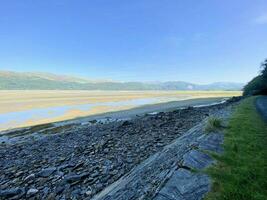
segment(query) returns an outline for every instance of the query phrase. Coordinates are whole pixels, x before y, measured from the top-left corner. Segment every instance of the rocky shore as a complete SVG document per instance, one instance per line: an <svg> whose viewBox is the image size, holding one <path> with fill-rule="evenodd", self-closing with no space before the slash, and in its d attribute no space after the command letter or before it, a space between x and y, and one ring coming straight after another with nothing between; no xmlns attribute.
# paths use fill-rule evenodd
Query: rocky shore
<svg viewBox="0 0 267 200"><path fill-rule="evenodd" d="M180 109L174 111L149 114L142 116L138 116L130 120L116 121L112 121L104 124L100 122L90 122L72 126L65 127L63 132L61 128L60 134L46 134L40 130L45 136L35 139L22 141L10 144L4 142L0 146L0 199L89 199L116 181L150 156L160 151L174 140L180 137L191 128L196 125L208 116L219 112L233 103L230 100L222 104L205 107Z"/></svg>

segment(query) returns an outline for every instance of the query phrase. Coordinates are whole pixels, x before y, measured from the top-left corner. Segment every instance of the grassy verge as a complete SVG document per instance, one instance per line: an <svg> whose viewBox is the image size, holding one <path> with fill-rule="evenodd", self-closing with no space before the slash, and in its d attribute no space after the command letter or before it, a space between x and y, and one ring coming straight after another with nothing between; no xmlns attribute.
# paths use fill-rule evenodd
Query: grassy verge
<svg viewBox="0 0 267 200"><path fill-rule="evenodd" d="M254 105L255 98L248 98L241 103L236 110L231 119L225 134L224 149L225 151L223 155L219 156L215 156L218 161L217 165L208 169L208 172L214 181L212 190L205 199L212 200L216 199L221 200L267 200L267 125L261 118L259 114L258 114Z"/></svg>

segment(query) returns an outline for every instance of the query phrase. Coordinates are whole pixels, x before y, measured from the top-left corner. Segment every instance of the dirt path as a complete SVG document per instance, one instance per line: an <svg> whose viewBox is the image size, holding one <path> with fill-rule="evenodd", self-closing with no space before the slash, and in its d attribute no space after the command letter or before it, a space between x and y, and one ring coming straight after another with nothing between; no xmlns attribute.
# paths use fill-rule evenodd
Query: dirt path
<svg viewBox="0 0 267 200"><path fill-rule="evenodd" d="M261 114L265 121L267 122L267 96L261 96L257 98L256 102L256 106L258 110Z"/></svg>

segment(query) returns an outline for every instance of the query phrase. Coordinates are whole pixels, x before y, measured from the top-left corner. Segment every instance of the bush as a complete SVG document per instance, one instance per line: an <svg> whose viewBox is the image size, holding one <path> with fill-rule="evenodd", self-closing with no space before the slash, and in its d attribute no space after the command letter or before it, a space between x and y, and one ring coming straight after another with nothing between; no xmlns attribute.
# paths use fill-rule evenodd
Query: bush
<svg viewBox="0 0 267 200"><path fill-rule="evenodd" d="M211 117L210 119L209 117L207 124L205 128L205 132L210 133L210 132L214 132L219 129L223 128L222 121L221 119L213 117Z"/></svg>

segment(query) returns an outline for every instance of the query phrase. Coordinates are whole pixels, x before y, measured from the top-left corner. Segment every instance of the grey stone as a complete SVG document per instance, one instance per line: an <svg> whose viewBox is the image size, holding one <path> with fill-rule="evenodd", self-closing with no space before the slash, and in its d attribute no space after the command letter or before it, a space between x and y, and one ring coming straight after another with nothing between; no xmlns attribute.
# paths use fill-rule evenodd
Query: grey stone
<svg viewBox="0 0 267 200"><path fill-rule="evenodd" d="M93 194L93 190L92 187L89 186L86 188L85 195L89 196Z"/></svg>
<svg viewBox="0 0 267 200"><path fill-rule="evenodd" d="M99 173L100 172L96 171L90 176L93 178L97 177L98 175L99 177Z"/></svg>
<svg viewBox="0 0 267 200"><path fill-rule="evenodd" d="M198 146L200 149L205 150L212 151L218 153L222 153L223 151L221 144L223 143L223 141L224 137L222 133L215 133L211 134L206 134L201 138L200 138Z"/></svg>
<svg viewBox="0 0 267 200"><path fill-rule="evenodd" d="M106 154L110 151L108 150L110 149L106 148L102 151Z"/></svg>
<svg viewBox="0 0 267 200"><path fill-rule="evenodd" d="M72 198L78 198L81 193L81 190L79 189L75 189L77 190L72 191L71 196L72 194Z"/></svg>
<svg viewBox="0 0 267 200"><path fill-rule="evenodd" d="M24 180L25 181L33 180L35 178L35 174L31 174L27 176Z"/></svg>
<svg viewBox="0 0 267 200"><path fill-rule="evenodd" d="M103 184L102 183L98 183L97 185L96 183L96 189L99 190L103 189Z"/></svg>
<svg viewBox="0 0 267 200"><path fill-rule="evenodd" d="M51 168L42 169L37 175L37 176L42 177L48 177L56 171L56 167L49 167Z"/></svg>
<svg viewBox="0 0 267 200"><path fill-rule="evenodd" d="M24 188L10 188L12 189L0 190L0 197L7 198L13 197L17 195L19 195L25 193L25 192Z"/></svg>
<svg viewBox="0 0 267 200"><path fill-rule="evenodd" d="M203 198L206 193L210 190L210 181L207 175L202 174L192 173L190 171L183 169L177 169L172 176L165 185L159 192L154 199L155 200L199 200Z"/></svg>
<svg viewBox="0 0 267 200"><path fill-rule="evenodd" d="M127 120L123 122L121 126L128 126L132 124L132 122L131 122Z"/></svg>
<svg viewBox="0 0 267 200"><path fill-rule="evenodd" d="M59 172L60 171L63 170L67 168L71 168L75 166L75 164L73 163L69 163L61 165L58 167Z"/></svg>
<svg viewBox="0 0 267 200"><path fill-rule="evenodd" d="M201 169L205 168L210 165L214 162L212 158L208 155L196 150L191 150L190 152L186 153L183 157L184 162L183 163L184 166L195 169Z"/></svg>
<svg viewBox="0 0 267 200"><path fill-rule="evenodd" d="M28 196L26 197L30 197L38 193L39 190L34 188L32 188L28 190L26 195Z"/></svg>
<svg viewBox="0 0 267 200"><path fill-rule="evenodd" d="M43 190L43 196L46 197L47 196L49 192L49 188L47 187L46 186Z"/></svg>
<svg viewBox="0 0 267 200"><path fill-rule="evenodd" d="M80 181L85 178L89 176L91 174L89 173L82 173L84 174L74 175L69 175L64 178L64 180L68 183L72 183L78 181Z"/></svg>
<svg viewBox="0 0 267 200"><path fill-rule="evenodd" d="M60 194L66 189L65 184L64 184L57 186L55 190L55 192L58 196Z"/></svg>

